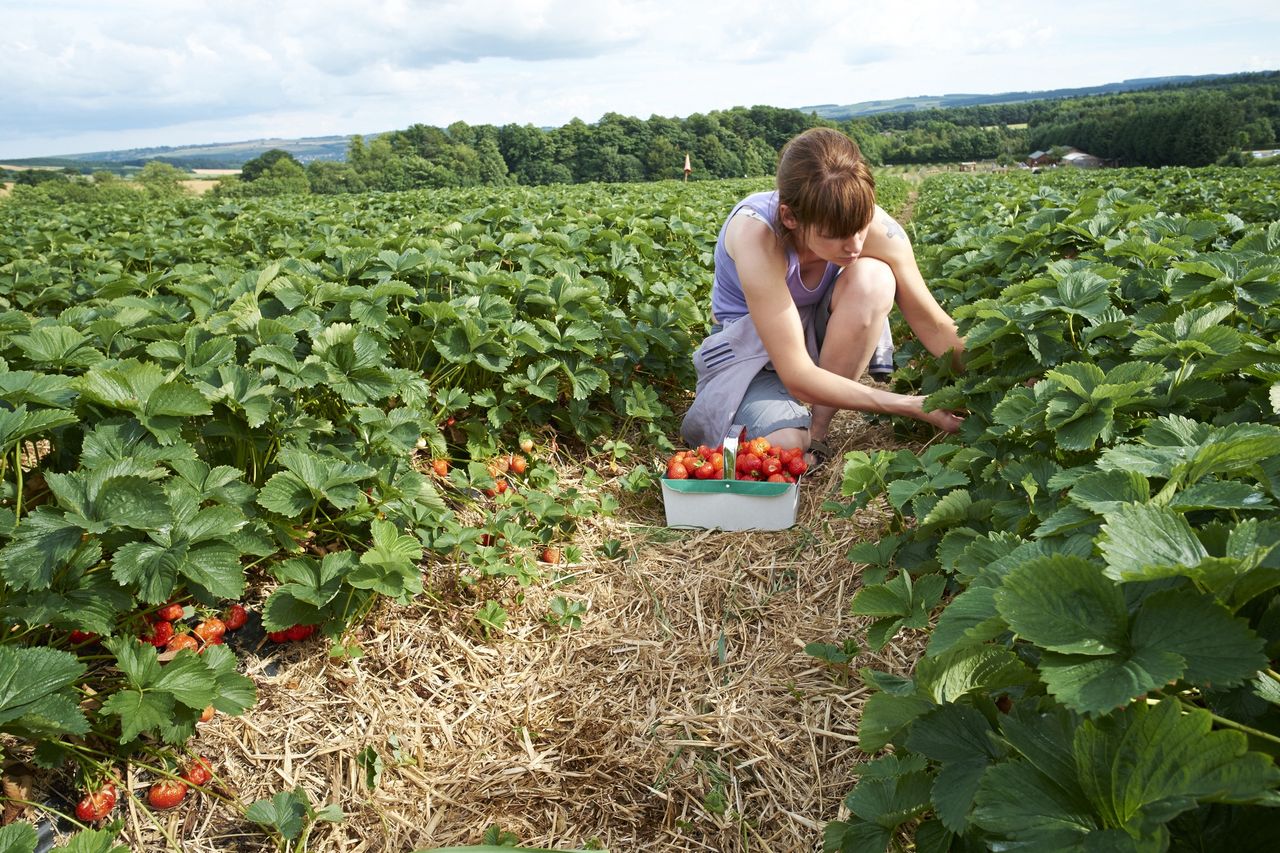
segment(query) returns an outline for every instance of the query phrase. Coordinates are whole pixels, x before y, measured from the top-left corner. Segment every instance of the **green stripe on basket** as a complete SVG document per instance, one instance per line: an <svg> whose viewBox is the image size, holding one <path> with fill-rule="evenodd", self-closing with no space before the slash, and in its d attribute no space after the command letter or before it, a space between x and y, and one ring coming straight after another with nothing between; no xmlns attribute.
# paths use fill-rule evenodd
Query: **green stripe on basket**
<svg viewBox="0 0 1280 853"><path fill-rule="evenodd" d="M728 494L767 497L773 497L784 494L794 484L774 482L741 481L677 479L664 478L662 482L664 487L683 494Z"/></svg>

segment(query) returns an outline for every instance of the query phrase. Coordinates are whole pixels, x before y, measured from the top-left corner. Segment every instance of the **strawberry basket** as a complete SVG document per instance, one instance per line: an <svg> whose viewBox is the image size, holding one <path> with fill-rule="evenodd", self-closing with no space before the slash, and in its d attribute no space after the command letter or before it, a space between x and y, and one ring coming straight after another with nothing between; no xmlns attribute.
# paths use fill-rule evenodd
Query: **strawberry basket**
<svg viewBox="0 0 1280 853"><path fill-rule="evenodd" d="M737 462L740 455L749 452L744 427L735 425L721 446L713 451L712 458L719 457L720 467L715 477L679 478L668 476L661 479L667 527L715 529L727 531L780 530L794 526L799 494L799 482L773 482L735 478L740 471Z"/></svg>

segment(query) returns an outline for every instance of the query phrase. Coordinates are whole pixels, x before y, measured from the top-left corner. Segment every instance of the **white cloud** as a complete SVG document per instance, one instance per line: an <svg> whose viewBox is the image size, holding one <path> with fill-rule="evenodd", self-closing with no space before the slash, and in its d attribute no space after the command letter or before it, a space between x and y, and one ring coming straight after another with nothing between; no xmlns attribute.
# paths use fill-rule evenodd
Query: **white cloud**
<svg viewBox="0 0 1280 853"><path fill-rule="evenodd" d="M1209 7L1184 1L1128 4L1083 0L1061 10L1006 0L919 0L909 5L828 0L786 4L745 0L693 3L664 0L428 0L225 2L23 2L0 0L0 157L92 151L103 139L112 147L387 130L422 122L561 124L575 116L591 122L607 111L681 116L741 105L799 106L954 92L992 92L1090 85L1139 76L1280 68L1280 11L1232 0Z"/></svg>

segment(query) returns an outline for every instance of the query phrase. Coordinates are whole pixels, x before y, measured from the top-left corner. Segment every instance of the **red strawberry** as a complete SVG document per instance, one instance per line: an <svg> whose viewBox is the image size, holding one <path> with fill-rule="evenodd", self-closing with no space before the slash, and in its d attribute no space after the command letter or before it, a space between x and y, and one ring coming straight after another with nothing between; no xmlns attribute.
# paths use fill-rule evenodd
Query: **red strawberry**
<svg viewBox="0 0 1280 853"><path fill-rule="evenodd" d="M166 651L176 652L185 649L197 650L199 647L199 643L196 638L189 634L179 634L172 637L165 646Z"/></svg>
<svg viewBox="0 0 1280 853"><path fill-rule="evenodd" d="M77 804L75 811L78 819L87 823L102 820L111 812L117 802L117 792L114 784L107 783L96 792L87 793Z"/></svg>
<svg viewBox="0 0 1280 853"><path fill-rule="evenodd" d="M287 638L291 641L300 641L306 639L312 635L316 629L316 625L296 625L286 630Z"/></svg>
<svg viewBox="0 0 1280 853"><path fill-rule="evenodd" d="M171 779L164 779L153 784L148 792L148 802L153 808L161 810L173 808L183 801L189 788L184 782Z"/></svg>
<svg viewBox="0 0 1280 853"><path fill-rule="evenodd" d="M226 628L225 624L219 617L210 617L197 625L194 630L195 635L205 644L221 644Z"/></svg>
<svg viewBox="0 0 1280 853"><path fill-rule="evenodd" d="M233 603L225 611L222 618L227 631L235 631L243 627L247 621L247 612L244 606L238 603Z"/></svg>
<svg viewBox="0 0 1280 853"><path fill-rule="evenodd" d="M171 622L182 619L185 614L185 609L182 604L176 602L172 602L163 606L156 611L156 617L164 621Z"/></svg>
<svg viewBox="0 0 1280 853"><path fill-rule="evenodd" d="M175 637L175 630L172 623L167 621L161 621L153 624L151 628L151 633L142 637L143 640L159 648L164 647Z"/></svg>
<svg viewBox="0 0 1280 853"><path fill-rule="evenodd" d="M194 787L202 787L212 779L211 766L206 758L198 756L184 768L180 776Z"/></svg>

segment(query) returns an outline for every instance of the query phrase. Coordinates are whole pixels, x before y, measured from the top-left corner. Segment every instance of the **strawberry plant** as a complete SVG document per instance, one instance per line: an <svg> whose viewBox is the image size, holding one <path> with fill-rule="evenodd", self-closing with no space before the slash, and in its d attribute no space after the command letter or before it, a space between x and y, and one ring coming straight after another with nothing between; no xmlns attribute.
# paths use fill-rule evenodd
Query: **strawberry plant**
<svg viewBox="0 0 1280 853"><path fill-rule="evenodd" d="M1223 209L1255 176L1231 175L1220 206L1178 209L1180 176L1115 171L1102 189L1092 177L1074 174L1037 181L1012 176L926 183L915 223L922 267L967 335L967 372L960 376L907 342L900 380L931 394L930 404L969 410L959 436L919 453L849 453L837 513L880 499L894 512L885 539L851 548L850 558L870 566L852 609L872 618L868 641L881 646L901 630L929 631L927 651L910 678L863 670L875 692L865 706L858 734L863 751L894 750L871 763L845 802L851 816L827 826L826 850L883 850L901 828L910 828L919 847L1165 850L1192 838L1211 847L1274 832L1270 806L1280 789L1280 680L1271 664L1280 652L1275 612L1280 590L1280 432L1271 395L1280 354L1275 338L1280 208L1252 203L1253 221Z"/></svg>

